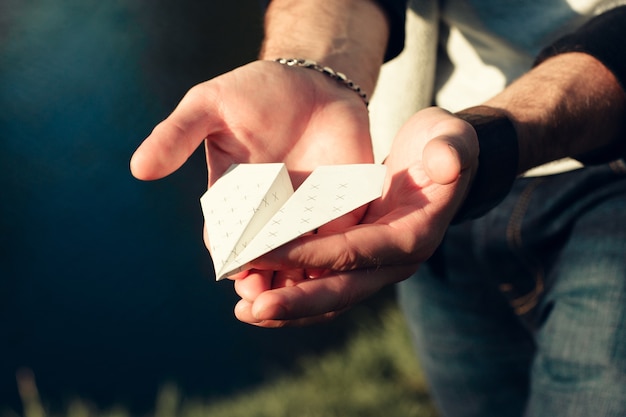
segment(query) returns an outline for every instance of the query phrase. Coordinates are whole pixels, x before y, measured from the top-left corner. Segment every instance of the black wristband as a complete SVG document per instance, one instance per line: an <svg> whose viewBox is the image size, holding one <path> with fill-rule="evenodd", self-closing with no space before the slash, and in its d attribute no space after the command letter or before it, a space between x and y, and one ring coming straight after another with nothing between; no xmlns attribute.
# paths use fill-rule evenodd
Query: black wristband
<svg viewBox="0 0 626 417"><path fill-rule="evenodd" d="M389 38L384 60L386 62L394 58L403 50L405 43L405 30L407 3L407 0L376 0L385 11L389 19Z"/></svg>
<svg viewBox="0 0 626 417"><path fill-rule="evenodd" d="M518 161L519 155L517 133L512 122L503 112L484 106L478 106L455 114L471 124L476 131L479 145L478 167L466 199L451 222L455 224L480 217L497 205L507 196L517 175Z"/></svg>

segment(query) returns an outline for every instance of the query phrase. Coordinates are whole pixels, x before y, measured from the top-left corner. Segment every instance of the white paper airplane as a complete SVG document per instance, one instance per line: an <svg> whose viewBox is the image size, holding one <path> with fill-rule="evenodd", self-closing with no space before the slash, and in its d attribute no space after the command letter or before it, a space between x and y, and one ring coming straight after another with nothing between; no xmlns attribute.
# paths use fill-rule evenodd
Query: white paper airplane
<svg viewBox="0 0 626 417"><path fill-rule="evenodd" d="M200 199L210 243L210 250L215 268L217 280L244 270L250 262L268 252L349 212L381 196L386 169L384 165L360 164L320 166L314 170L294 193L287 169L283 163L233 165Z"/></svg>

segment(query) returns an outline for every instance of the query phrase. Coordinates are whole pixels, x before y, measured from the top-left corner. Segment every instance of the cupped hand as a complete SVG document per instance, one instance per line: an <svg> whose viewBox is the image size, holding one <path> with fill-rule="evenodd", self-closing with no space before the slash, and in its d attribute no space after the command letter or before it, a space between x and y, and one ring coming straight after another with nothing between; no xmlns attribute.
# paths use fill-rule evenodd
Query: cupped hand
<svg viewBox="0 0 626 417"><path fill-rule="evenodd" d="M411 118L398 133L385 164L389 167L382 198L371 203L361 224L339 231L323 231L314 235L304 236L273 251L254 262L254 269L245 276L236 277L235 288L242 300L235 307L235 314L242 321L265 327L308 324L331 319L356 303L372 295L383 287L407 278L434 252L468 191L472 176L477 167L478 145L474 129L466 122L439 108L430 108L421 111Z"/></svg>
<svg viewBox="0 0 626 417"><path fill-rule="evenodd" d="M310 69L289 67L270 61L256 61L193 87L185 96L171 115L157 126L136 151L131 160L131 171L136 178L147 180L157 179L170 174L180 167L201 143L205 142L209 184L214 183L232 163L285 162L296 186L316 167L323 164L364 163L373 160L366 107L358 95L326 76Z"/></svg>
<svg viewBox="0 0 626 417"><path fill-rule="evenodd" d="M209 185L211 185L234 163L285 162L296 188L316 166L349 163L371 163L373 158L367 109L361 98L354 92L323 74L306 68L288 67L272 61L256 61L191 88L168 118L158 124L133 155L130 166L134 177L145 180L153 180L169 175L182 165L201 143L205 143ZM341 228L358 223L365 210L359 210L344 216L325 228ZM210 236L203 236L208 249Z"/></svg>

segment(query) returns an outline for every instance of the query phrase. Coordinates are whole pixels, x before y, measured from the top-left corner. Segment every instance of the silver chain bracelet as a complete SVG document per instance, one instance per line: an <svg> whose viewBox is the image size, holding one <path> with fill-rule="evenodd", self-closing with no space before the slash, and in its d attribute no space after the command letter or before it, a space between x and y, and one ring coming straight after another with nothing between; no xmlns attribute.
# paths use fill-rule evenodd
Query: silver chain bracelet
<svg viewBox="0 0 626 417"><path fill-rule="evenodd" d="M290 59L282 58L278 58L274 61L287 66L301 67L311 69L322 73L339 82L359 95L367 107L369 104L367 93L363 92L359 85L358 85L348 78L343 73L335 71L332 68L320 65L316 62L311 60L291 58Z"/></svg>

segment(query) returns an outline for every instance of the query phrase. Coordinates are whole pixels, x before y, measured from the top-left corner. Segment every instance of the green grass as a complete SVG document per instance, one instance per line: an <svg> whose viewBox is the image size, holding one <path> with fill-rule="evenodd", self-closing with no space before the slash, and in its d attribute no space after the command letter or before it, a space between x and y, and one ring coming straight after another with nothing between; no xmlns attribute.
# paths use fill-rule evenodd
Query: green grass
<svg viewBox="0 0 626 417"><path fill-rule="evenodd" d="M359 328L344 346L334 351L319 355L302 358L297 367L289 373L283 374L256 388L227 398L207 399L193 399L183 398L175 387L167 386L162 389L156 400L154 417L305 417L367 417L371 416L434 417L436 413L430 402L421 372L413 354L404 320L395 306L384 308L374 317L366 316L359 321ZM75 400L62 416L69 417L132 417L124 409L96 410L83 401ZM38 400L35 385L26 378L20 385L25 407L24 417L56 417L47 415Z"/></svg>

